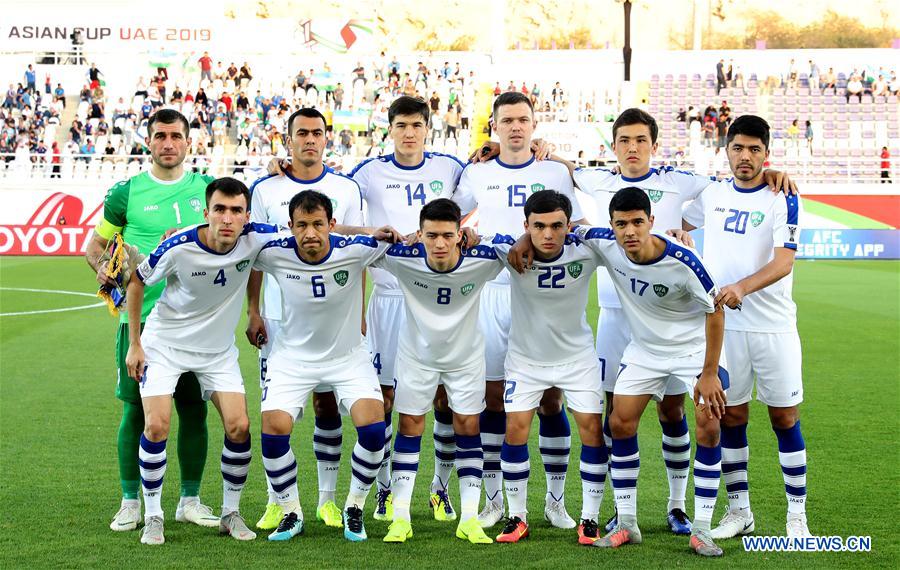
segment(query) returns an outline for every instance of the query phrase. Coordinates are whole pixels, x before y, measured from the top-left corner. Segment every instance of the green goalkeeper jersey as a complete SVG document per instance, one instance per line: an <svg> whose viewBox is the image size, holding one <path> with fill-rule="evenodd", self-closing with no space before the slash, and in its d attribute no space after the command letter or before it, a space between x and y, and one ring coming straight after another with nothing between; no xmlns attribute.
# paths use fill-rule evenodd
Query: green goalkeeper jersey
<svg viewBox="0 0 900 570"><path fill-rule="evenodd" d="M186 227L204 222L205 192L207 186L215 178L186 171L180 180L172 182L161 181L151 176L149 172L142 173L119 183L110 188L104 200L103 219L96 229L99 236L110 240L116 232L121 232L125 242L135 246L142 254L148 254L155 250L167 229ZM142 310L142 322L146 319L165 287L165 282L146 288ZM124 323L128 321L127 311L121 311L120 321Z"/></svg>

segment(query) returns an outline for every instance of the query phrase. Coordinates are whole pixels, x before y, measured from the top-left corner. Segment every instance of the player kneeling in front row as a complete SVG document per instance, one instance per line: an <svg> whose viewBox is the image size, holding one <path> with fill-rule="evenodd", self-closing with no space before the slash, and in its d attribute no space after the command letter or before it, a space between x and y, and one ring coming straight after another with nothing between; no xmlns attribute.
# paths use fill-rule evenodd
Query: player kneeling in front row
<svg viewBox="0 0 900 570"><path fill-rule="evenodd" d="M724 412L728 373L719 366L724 332L724 312L715 304L716 286L699 255L693 250L650 232L654 220L647 194L638 188L630 187L618 191L612 198L609 208L611 229L578 227L573 232L601 257L621 300L625 317L632 332L632 339L624 352L615 388L613 411L609 421L613 437L610 471L618 514L618 525L604 537L593 542L593 546L611 548L642 541L637 522L637 481L640 468L637 432L642 413L651 399L660 401L670 378L680 380L692 392L697 411L696 455L694 464L695 510L690 545L697 553L706 556L719 556L723 553L712 540L709 533L721 472L721 451L719 443L719 421Z"/></svg>
<svg viewBox="0 0 900 570"><path fill-rule="evenodd" d="M385 426L382 393L361 335L362 291L365 268L374 259L381 256L390 244L368 236L345 237L331 234L334 223L331 199L321 193L309 190L294 195L289 204L291 237L284 236L265 245L253 268L272 274L281 289L283 324L268 360L262 396L262 453L268 480L284 513L282 520L268 540L286 541L303 532L303 519L297 484L297 464L290 446L290 436L294 422L301 416L308 396L318 386L332 387L341 410L350 415L359 435L352 454L350 490L343 509L344 536L352 542L365 541L367 537L363 522L363 507L383 458ZM376 232L376 237L390 239L400 236L385 229Z"/></svg>
<svg viewBox="0 0 900 570"><path fill-rule="evenodd" d="M399 245L390 248L384 257L372 265L396 275L405 299L406 318L400 334L396 369L395 408L399 413L399 428L393 449L392 478L394 518L384 542L404 542L412 536L410 505L418 464L426 413L430 410L439 384L444 385L452 412L456 444L455 464L459 481L461 509L456 537L475 543L491 543L478 522L477 515L481 489L483 455L479 427L479 415L485 409L484 340L478 326L479 296L486 282L496 277L502 268L493 249L478 245L461 251L460 208L449 199L439 198L425 205L420 212L419 243L411 246Z"/></svg>
<svg viewBox="0 0 900 570"><path fill-rule="evenodd" d="M210 183L206 191L207 210L203 213L209 224L199 225L174 235L160 245L137 269L127 288L130 344L126 358L128 374L139 383L145 417L145 428L140 440L139 461L145 508L145 526L140 540L146 544L160 544L164 542L161 496L173 395L179 376L192 371L198 379L205 399L213 401L223 421L225 438L221 461L223 481L223 504L219 530L239 540L252 540L256 535L246 525L239 513L239 502L251 459L249 422L234 335L251 266L261 248L276 231L274 226L248 224L249 191L243 183L231 178L223 178ZM162 296L147 319L143 334L140 330L140 315L145 285L152 285L163 280L167 283Z"/></svg>
<svg viewBox="0 0 900 570"><path fill-rule="evenodd" d="M530 534L527 518L527 488L530 471L528 441L532 420L546 389L557 388L563 391L568 407L573 413L581 437L582 519L578 531L580 544L590 544L599 537L597 521L603 496L608 452L602 436L602 417L603 399L600 368L594 350L593 335L585 316L590 280L599 263L598 255L568 232L573 205L564 194L551 190L543 190L530 195L524 206L526 232L534 248L534 263L522 273L510 272L512 313L508 352L505 363L505 406L507 421L505 438L501 451L503 477L509 508L509 518L502 532L497 538L497 542L516 542ZM504 263L514 240L509 236L496 236L493 241L495 251Z"/></svg>

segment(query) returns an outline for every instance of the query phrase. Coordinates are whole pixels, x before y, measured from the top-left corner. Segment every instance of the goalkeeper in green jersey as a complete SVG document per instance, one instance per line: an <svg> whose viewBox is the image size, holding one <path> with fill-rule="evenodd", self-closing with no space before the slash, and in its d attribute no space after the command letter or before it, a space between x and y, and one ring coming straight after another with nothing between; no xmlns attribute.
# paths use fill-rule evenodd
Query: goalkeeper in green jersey
<svg viewBox="0 0 900 570"><path fill-rule="evenodd" d="M189 123L180 112L162 108L150 118L147 129L152 160L151 169L114 185L105 196L103 217L87 247L86 260L96 273L102 289L112 294L111 310L118 301L116 290L124 291L123 275L128 275L127 267L118 275L110 276L103 258L107 247L119 232L126 242L145 255L154 250L167 230L202 223L206 187L215 178L185 171L184 163L189 143ZM181 473L181 497L176 513L176 520L211 527L218 526L219 520L199 499L199 489L207 454L207 405L202 399L197 379L190 372L180 379L174 395L179 424L177 449ZM119 469L123 500L109 528L115 531L135 530L140 522L140 480L138 458L139 440L144 427L144 417L138 384L128 377L125 361L129 340L127 311L122 310L116 339L117 397L123 401L123 416L118 432L118 449ZM146 288L141 315L141 326L163 291L165 283Z"/></svg>

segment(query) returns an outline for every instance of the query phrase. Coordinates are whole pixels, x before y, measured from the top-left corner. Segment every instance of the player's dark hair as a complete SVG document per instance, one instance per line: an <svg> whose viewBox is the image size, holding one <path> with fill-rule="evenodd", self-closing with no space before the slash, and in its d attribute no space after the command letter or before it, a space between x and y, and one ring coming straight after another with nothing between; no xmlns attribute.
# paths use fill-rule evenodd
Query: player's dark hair
<svg viewBox="0 0 900 570"><path fill-rule="evenodd" d="M179 122L183 125L184 135L187 139L189 135L190 126L186 117L178 111L173 109L164 108L158 110L150 116L147 124L148 136L152 136L155 124L157 123L166 124L174 124Z"/></svg>
<svg viewBox="0 0 900 570"><path fill-rule="evenodd" d="M742 135L760 139L764 145L768 150L770 138L770 129L769 125L763 118L753 115L743 115L735 119L727 131L726 146L730 144L736 135Z"/></svg>
<svg viewBox="0 0 900 570"><path fill-rule="evenodd" d="M501 106L509 105L513 105L521 103L526 103L533 114L534 110L530 98L522 93L514 91L501 93L494 101L492 111L492 115L495 121L498 115L498 111Z"/></svg>
<svg viewBox="0 0 900 570"><path fill-rule="evenodd" d="M292 198L289 204L289 218L293 221L294 212L299 208L302 213L312 213L321 208L325 211L327 219L330 221L333 217L333 206L330 198L322 193L312 190L306 190L298 193Z"/></svg>
<svg viewBox="0 0 900 570"><path fill-rule="evenodd" d="M247 210L249 210L251 197L247 186L241 181L231 177L224 177L215 180L207 185L205 193L206 204L209 208L211 198L216 191L229 197L233 197L243 195L246 202Z"/></svg>
<svg viewBox="0 0 900 570"><path fill-rule="evenodd" d="M395 118L400 115L421 115L425 123L428 123L430 112L428 105L423 98L408 96L400 96L392 102L388 110L388 114L389 124L393 124Z"/></svg>
<svg viewBox="0 0 900 570"><path fill-rule="evenodd" d="M616 140L617 130L621 127L639 124L647 125L649 129L651 138L651 143L655 144L658 136L658 126L656 121L653 116L639 108L630 108L625 110L618 116L613 125L612 132L614 141Z"/></svg>
<svg viewBox="0 0 900 570"><path fill-rule="evenodd" d="M651 204L648 196L642 189L635 187L626 187L616 192L611 199L609 206L609 215L611 220L615 211L626 212L640 210L644 211L648 215L648 219L651 214Z"/></svg>
<svg viewBox="0 0 900 570"><path fill-rule="evenodd" d="M287 122L288 136L293 136L292 127L293 120L297 117L303 117L322 120L323 130L327 129L327 122L325 117L319 110L309 107L311 108L301 108L290 115Z"/></svg>
<svg viewBox="0 0 900 570"><path fill-rule="evenodd" d="M541 190L530 195L526 201L524 207L526 221L532 213L539 214L549 213L561 210L565 213L567 222L571 218L572 212L572 204L568 197L554 190Z"/></svg>
<svg viewBox="0 0 900 570"><path fill-rule="evenodd" d="M425 221L445 221L454 222L459 227L461 220L461 211L458 205L450 199L444 198L438 198L428 203L421 209L419 219L420 228L423 226Z"/></svg>

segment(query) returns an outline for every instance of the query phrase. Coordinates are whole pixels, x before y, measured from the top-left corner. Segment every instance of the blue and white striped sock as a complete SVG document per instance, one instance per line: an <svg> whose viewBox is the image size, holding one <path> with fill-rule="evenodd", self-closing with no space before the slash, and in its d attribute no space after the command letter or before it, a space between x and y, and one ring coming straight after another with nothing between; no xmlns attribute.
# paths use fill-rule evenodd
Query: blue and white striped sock
<svg viewBox="0 0 900 570"><path fill-rule="evenodd" d="M483 453L480 435L470 436L455 434L455 462L460 492L461 523L477 516L481 492L483 464Z"/></svg>
<svg viewBox="0 0 900 570"><path fill-rule="evenodd" d="M317 506L321 506L327 502L335 500L335 492L339 474L339 467L341 458L342 438L342 425L340 416L336 417L315 417L313 440L313 448L316 459L318 480L319 502Z"/></svg>
<svg viewBox="0 0 900 570"><path fill-rule="evenodd" d="M799 420L793 427L785 430L773 429L778 440L779 456L779 461L781 465L787 498L789 514L805 514L807 461L806 456L806 449L800 426Z"/></svg>
<svg viewBox="0 0 900 570"><path fill-rule="evenodd" d="M434 475L431 485L431 492L444 491L446 492L450 477L455 464L456 442L453 426L453 413L434 410L434 416L433 435L434 439L435 461Z"/></svg>
<svg viewBox="0 0 900 570"><path fill-rule="evenodd" d="M693 527L698 530L709 530L714 511L721 474L721 448L718 444L714 447L701 446L698 442L694 462L694 471L695 501Z"/></svg>
<svg viewBox="0 0 900 570"><path fill-rule="evenodd" d="M370 489L381 466L384 453L384 435L385 426L382 420L375 423L357 428L358 438L351 457L351 482L345 508L354 505L362 509Z"/></svg>
<svg viewBox="0 0 900 570"><path fill-rule="evenodd" d="M395 439L391 470L393 475L391 483L393 496L394 514L395 519L410 520L410 504L419 463L421 443L421 436L407 436L399 434Z"/></svg>
<svg viewBox="0 0 900 570"><path fill-rule="evenodd" d="M391 465L391 442L393 434L391 419L391 412L384 415L384 422L385 426L384 433L384 454L381 466L376 477L378 482L379 489L391 491L392 482Z"/></svg>
<svg viewBox="0 0 900 570"><path fill-rule="evenodd" d="M251 440L248 436L247 442L241 443L232 442L225 436L221 459L221 471L223 479L223 514L239 511L239 505L242 490L246 481L250 466L252 456L251 449Z"/></svg>
<svg viewBox="0 0 900 570"><path fill-rule="evenodd" d="M501 465L501 449L504 444L506 425L506 412L496 412L485 410L480 417L480 431L484 457L483 472L483 485L486 502L490 502L502 508L504 503L502 470Z"/></svg>
<svg viewBox="0 0 900 570"><path fill-rule="evenodd" d="M608 451L605 446L595 447L582 445L580 460L580 473L582 481L582 503L581 520L598 520L600 508L603 498L608 466Z"/></svg>
<svg viewBox="0 0 900 570"><path fill-rule="evenodd" d="M667 473L669 488L669 496L667 510L679 509L686 512L685 506L686 493L690 468L690 453L691 449L690 438L686 417L682 417L680 422L660 422L663 434L662 439L662 453Z"/></svg>
<svg viewBox="0 0 900 570"><path fill-rule="evenodd" d="M539 422L539 448L546 476L547 484L546 502L560 502L564 501L565 484L571 445L571 432L567 415L564 410L557 414L551 415L538 414Z"/></svg>
<svg viewBox="0 0 900 570"><path fill-rule="evenodd" d="M747 436L747 423L733 427L721 426L721 435L722 477L724 479L730 510L750 509L748 478L748 470L749 450Z"/></svg>
<svg viewBox="0 0 900 570"><path fill-rule="evenodd" d="M530 467L529 452L527 444L519 445L511 445L504 441L501 450L501 464L504 484L510 517L520 517L524 522L527 518L527 494L528 480L530 476Z"/></svg>
<svg viewBox="0 0 900 570"><path fill-rule="evenodd" d="M638 441L637 435L627 438L621 439L613 438L609 472L612 482L616 506L620 521L624 519L636 522L637 496L637 484L640 468Z"/></svg>
<svg viewBox="0 0 900 570"><path fill-rule="evenodd" d="M262 433L261 438L261 443L263 462L269 482L276 495L276 501L284 508L285 512L297 512L301 519L303 514L300 509L299 496L297 485L297 464L290 446L290 435L273 435Z"/></svg>
<svg viewBox="0 0 900 570"><path fill-rule="evenodd" d="M140 439L139 456L139 467L145 511L145 520L152 516L163 516L161 505L162 486L167 463L166 456L166 439L159 442L150 442L142 432Z"/></svg>

